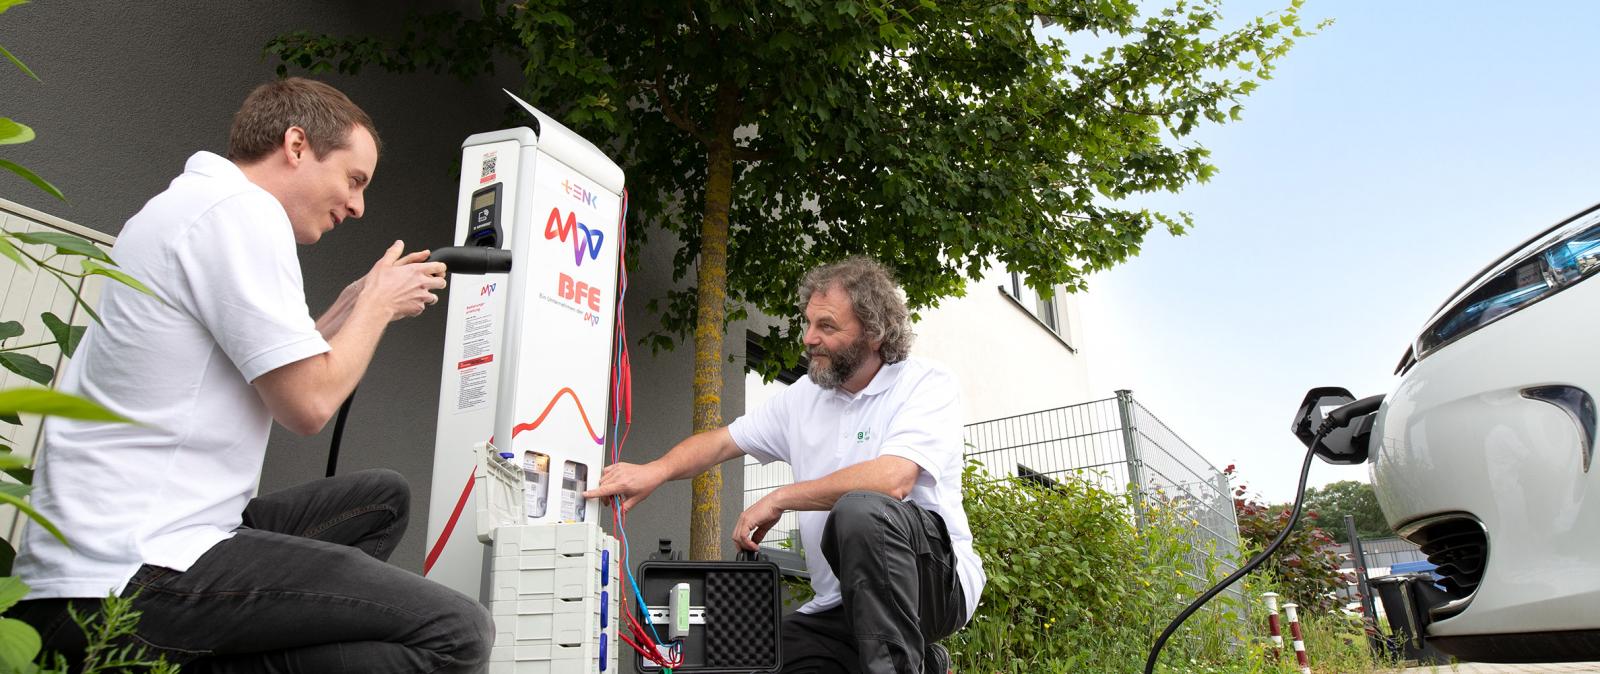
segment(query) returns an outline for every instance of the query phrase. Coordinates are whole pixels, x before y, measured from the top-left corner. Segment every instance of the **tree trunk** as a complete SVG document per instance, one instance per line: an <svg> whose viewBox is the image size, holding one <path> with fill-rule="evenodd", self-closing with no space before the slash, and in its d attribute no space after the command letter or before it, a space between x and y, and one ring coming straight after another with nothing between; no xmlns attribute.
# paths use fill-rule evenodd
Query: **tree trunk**
<svg viewBox="0 0 1600 674"><path fill-rule="evenodd" d="M719 89L719 108L712 141L708 146L708 172L697 269L697 316L695 332L695 372L693 384L693 432L698 433L722 427L723 348L726 312L728 235L733 176L733 131L736 125L737 92L732 85L725 83ZM695 477L692 483L690 558L696 560L722 559L721 503L723 482L720 464Z"/></svg>

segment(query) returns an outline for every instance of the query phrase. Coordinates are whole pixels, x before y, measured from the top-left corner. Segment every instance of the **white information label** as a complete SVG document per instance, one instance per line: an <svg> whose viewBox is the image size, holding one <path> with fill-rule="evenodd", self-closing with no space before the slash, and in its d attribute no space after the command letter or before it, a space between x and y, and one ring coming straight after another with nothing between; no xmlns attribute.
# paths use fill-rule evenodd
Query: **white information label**
<svg viewBox="0 0 1600 674"><path fill-rule="evenodd" d="M494 360L495 323L492 311L488 302L477 302L466 309L460 356L457 366L459 382L454 412L460 414L487 407L493 403L489 382L490 365Z"/></svg>

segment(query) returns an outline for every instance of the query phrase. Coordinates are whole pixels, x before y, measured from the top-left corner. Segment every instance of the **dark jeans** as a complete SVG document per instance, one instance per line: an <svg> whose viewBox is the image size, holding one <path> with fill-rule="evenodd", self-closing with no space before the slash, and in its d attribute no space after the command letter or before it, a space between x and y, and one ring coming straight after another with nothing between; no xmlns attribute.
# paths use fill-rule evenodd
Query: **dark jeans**
<svg viewBox="0 0 1600 674"><path fill-rule="evenodd" d="M859 491L846 494L833 506L823 532L822 552L841 582L842 605L816 614L791 613L784 618L782 637L783 673L794 674L868 673L873 674L922 674L925 649L959 629L966 620L965 603L946 526L939 516L916 505L873 492Z"/></svg>
<svg viewBox="0 0 1600 674"><path fill-rule="evenodd" d="M476 672L487 662L493 637L492 619L479 603L451 589L385 563L406 528L410 489L398 472L372 469L313 482L251 500L236 536L211 548L184 573L149 565L139 568L123 596L136 594L135 608L142 611L135 642L193 672L337 673L342 672ZM98 603L87 599L22 601L15 615L39 629L46 648L79 659L85 638L65 612L69 601L82 613Z"/></svg>

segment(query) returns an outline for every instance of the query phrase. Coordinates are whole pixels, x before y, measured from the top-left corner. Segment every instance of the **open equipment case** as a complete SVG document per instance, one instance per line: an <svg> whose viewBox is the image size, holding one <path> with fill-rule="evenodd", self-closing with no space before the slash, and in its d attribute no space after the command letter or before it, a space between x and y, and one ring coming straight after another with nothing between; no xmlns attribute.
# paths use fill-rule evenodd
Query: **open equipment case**
<svg viewBox="0 0 1600 674"><path fill-rule="evenodd" d="M664 645L671 643L682 650L682 666L672 668L674 672L717 674L777 672L781 666L782 591L779 566L762 555L742 552L736 561L684 561L671 549L671 541L662 539L658 552L638 566L637 581L644 605L638 615L640 622L653 626ZM647 661L642 654L636 656L640 672L663 671L659 665Z"/></svg>

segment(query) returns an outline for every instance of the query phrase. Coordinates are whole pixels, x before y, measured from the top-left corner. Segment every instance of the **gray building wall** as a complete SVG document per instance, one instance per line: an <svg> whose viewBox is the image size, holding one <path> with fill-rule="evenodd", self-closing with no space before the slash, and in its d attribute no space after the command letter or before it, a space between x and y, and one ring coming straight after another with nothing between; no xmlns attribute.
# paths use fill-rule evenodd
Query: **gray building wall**
<svg viewBox="0 0 1600 674"><path fill-rule="evenodd" d="M96 230L116 234L124 222L181 171L187 156L198 150L224 151L231 116L249 89L273 77L276 61L262 56L261 47L274 35L296 30L344 34L374 34L396 27L406 7L440 8L447 3L358 1L281 3L174 0L139 3L74 3L40 0L0 14L0 42L38 73L41 83L0 65L0 81L9 94L0 113L32 126L39 134L34 143L0 148L0 157L21 163L61 188L71 202L63 204L8 173L0 174L0 195ZM453 228L459 143L469 134L503 127L508 107L499 87L515 88L518 68L509 62L494 79L468 84L428 74L393 75L373 70L354 77L324 76L373 115L385 145L362 219L349 221L301 253L308 300L319 313L347 283L366 271L394 238L405 239L408 249L446 245ZM413 490L413 519L392 563L420 573L423 556L445 311L437 307L420 317L391 325L357 394L343 439L340 472L387 466L408 476ZM690 431L691 350L686 345L657 357L636 345L634 425L624 459L642 463L663 453ZM656 538L669 537L688 547L689 485L685 482L666 486L630 518L629 535L638 561L655 549ZM265 492L323 476L331 425L317 436L299 437L275 428L262 481ZM657 323L642 307L669 286L673 238L657 232L633 274L626 316L634 343ZM724 468L724 529L730 531L741 507L742 473L736 460ZM742 371L730 364L725 379L724 411L729 421L743 409ZM743 354L743 325L731 327L728 350ZM475 12L476 1L448 3Z"/></svg>

